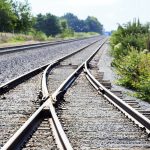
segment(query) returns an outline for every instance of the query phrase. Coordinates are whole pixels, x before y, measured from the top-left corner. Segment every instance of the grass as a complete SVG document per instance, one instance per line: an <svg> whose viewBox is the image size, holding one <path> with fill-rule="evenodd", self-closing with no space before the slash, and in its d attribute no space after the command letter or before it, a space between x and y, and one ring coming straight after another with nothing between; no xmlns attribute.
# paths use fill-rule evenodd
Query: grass
<svg viewBox="0 0 150 150"><path fill-rule="evenodd" d="M33 40L33 37L28 35L20 34L5 33L0 33L0 44L5 43L15 43L19 42L17 43L22 42L29 41Z"/></svg>
<svg viewBox="0 0 150 150"><path fill-rule="evenodd" d="M74 34L75 38L83 38L81 37L85 38L83 37L89 37L99 35L98 33L94 32L75 32L75 36Z"/></svg>
<svg viewBox="0 0 150 150"><path fill-rule="evenodd" d="M72 39L76 38L83 38L95 36L100 34L93 32L73 32L75 33L71 36L66 36L62 39L65 39L74 38Z"/></svg>
<svg viewBox="0 0 150 150"><path fill-rule="evenodd" d="M0 31L0 45L2 45L0 46L21 44L32 41L34 42L39 41L50 41L58 39L69 39L80 38L89 37L97 35L99 35L98 33L92 32L86 32L88 33L82 32L66 32L58 35L54 37L51 36L47 37L44 33L39 31L34 31L34 30L31 32L27 34L29 35L21 34L5 33L1 33Z"/></svg>

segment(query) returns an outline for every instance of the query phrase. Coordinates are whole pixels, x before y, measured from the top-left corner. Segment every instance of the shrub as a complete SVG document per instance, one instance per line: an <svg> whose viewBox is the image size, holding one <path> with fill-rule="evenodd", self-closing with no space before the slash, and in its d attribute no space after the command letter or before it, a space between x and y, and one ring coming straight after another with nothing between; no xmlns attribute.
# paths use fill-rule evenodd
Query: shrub
<svg viewBox="0 0 150 150"><path fill-rule="evenodd" d="M62 32L60 35L60 38L63 38L74 37L74 31L72 29L68 28L63 31Z"/></svg>
<svg viewBox="0 0 150 150"><path fill-rule="evenodd" d="M130 47L130 51L127 56L126 56L121 59L116 61L115 65L117 69L117 73L118 73L120 77L119 82L119 84L123 85L130 88L134 89L138 91L137 96L145 100L150 100L150 99L147 98L150 96L150 56L149 52L148 54L142 52L138 52L138 50L137 50L132 47Z"/></svg>
<svg viewBox="0 0 150 150"><path fill-rule="evenodd" d="M43 41L47 40L47 38L46 34L41 31L38 31L34 29L31 29L31 30L28 34L32 36L34 40Z"/></svg>
<svg viewBox="0 0 150 150"><path fill-rule="evenodd" d="M40 31L37 31L34 35L34 39L36 40L43 41L47 40L47 38L46 34Z"/></svg>
<svg viewBox="0 0 150 150"><path fill-rule="evenodd" d="M150 27L147 23L147 25L141 25L139 21L138 22L134 21L133 23L129 22L123 26L119 25L117 31L113 32L113 33L110 39L111 47L112 48L111 53L114 58L113 62L112 63L116 68L116 70L120 77L119 82L119 84L123 85L130 88L135 89L137 92L136 96L137 96L145 100L149 100L150 101L150 55L150 35L149 31Z"/></svg>

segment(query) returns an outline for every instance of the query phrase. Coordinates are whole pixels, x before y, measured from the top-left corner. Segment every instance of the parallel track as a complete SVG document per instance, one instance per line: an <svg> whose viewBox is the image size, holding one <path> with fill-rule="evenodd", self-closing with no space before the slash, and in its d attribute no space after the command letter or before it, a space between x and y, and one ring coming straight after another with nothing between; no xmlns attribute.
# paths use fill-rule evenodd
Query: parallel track
<svg viewBox="0 0 150 150"><path fill-rule="evenodd" d="M55 139L55 141L57 144L57 148L56 147L56 144L52 144L52 148L56 149L59 148L60 149L66 149L70 150L73 149L72 144L75 149L74 142L71 141L71 145L69 141L71 137L67 137L63 129L64 128L67 132L66 124L62 123L64 127L62 128L62 126L56 114L55 109L53 106L53 103L58 113L58 116L61 116L59 109L63 109L65 113L65 108L63 108L63 106L65 102L63 102L63 98L67 91L71 86L78 77L79 76L83 75L83 69L87 78L98 92L99 93L104 96L104 97L133 121L140 127L145 130L149 135L150 131L150 120L145 117L112 93L108 90L93 77L88 68L90 62L97 53L101 48L103 46L104 42L103 42L89 58L84 62L80 62L81 64L76 70L75 68L80 64L74 64L72 61L68 62L66 61L69 56L63 58L48 66L44 72L43 76L42 85L43 103L42 105L16 133L6 144L2 149L13 149L17 148L22 145L26 140L27 144L26 146L27 150L31 146L32 148L33 141L37 140L38 139L33 140L33 138L30 139L28 144L28 139L30 134L31 136L33 132L39 132L39 130L35 131L34 130L42 125L41 123L41 122L44 118L46 120L43 122L48 121L51 125L51 129L53 130L48 130L53 132L54 139L52 138L52 142ZM48 86L47 86L49 78L47 74L52 73L53 76L53 70L52 70L56 65L59 71L59 66L63 68L63 64L66 69L67 68L71 69L72 74L63 82L57 90L55 88L51 90L50 91ZM41 132L34 137L36 137L40 136L39 137L43 134ZM49 91L54 92L50 98L50 96ZM45 124L44 127L42 126L42 130L44 129L45 131ZM65 79L67 75L66 74ZM70 129L69 132L71 132ZM47 129L47 124L46 127Z"/></svg>
<svg viewBox="0 0 150 150"><path fill-rule="evenodd" d="M60 40L52 42L46 42L31 44L25 45L13 46L0 48L0 55L12 53L22 51L33 49L44 47L48 46L52 46L55 45L68 43L77 41L82 40L89 39L87 38L80 38L78 39L74 39L64 40Z"/></svg>

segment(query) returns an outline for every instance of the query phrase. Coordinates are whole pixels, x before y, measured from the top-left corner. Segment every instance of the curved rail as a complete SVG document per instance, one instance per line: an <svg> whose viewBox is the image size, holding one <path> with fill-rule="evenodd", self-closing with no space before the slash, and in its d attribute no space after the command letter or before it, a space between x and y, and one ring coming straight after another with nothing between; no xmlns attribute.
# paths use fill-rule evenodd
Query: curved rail
<svg viewBox="0 0 150 150"><path fill-rule="evenodd" d="M53 105L53 101L57 102L54 104L56 105L60 102L61 98L77 77L81 72L83 69L84 63L83 63L67 78L54 93L53 93L51 98L49 98L49 95L47 85L47 76L50 71L53 67L55 65L59 64L59 62L63 60L68 57L69 57L74 54L71 54L71 55L64 58L54 63L56 64L50 65L48 66L44 72L42 82L42 91L44 99L47 99L48 97L49 105L49 110L51 114L52 120L52 126L54 137L55 137L58 148L62 149L63 150L71 150L73 149L64 131L58 118L56 114L55 109ZM92 56L95 55L101 46L100 46ZM75 51L74 55L76 53Z"/></svg>
<svg viewBox="0 0 150 150"><path fill-rule="evenodd" d="M88 69L88 67L89 61L86 61L84 65L85 69L86 76L87 78L90 82L99 92L100 93L109 101L115 106L129 118L137 124L140 128L145 129L148 134L150 134L150 120L129 105L121 99L115 95L109 90L102 85L102 84L98 82L90 72Z"/></svg>
<svg viewBox="0 0 150 150"><path fill-rule="evenodd" d="M46 42L33 44L23 45L18 46L6 47L0 48L0 55L5 54L12 53L14 52L27 50L32 49L43 47L57 45L57 44L61 44L66 43L73 42L81 40L83 40L96 37L98 36L92 36L94 37L82 38L74 39L64 40L60 40L52 42Z"/></svg>
<svg viewBox="0 0 150 150"><path fill-rule="evenodd" d="M49 98L49 94L47 88L47 75L53 67L57 65L63 60L83 50L91 45L95 43L100 40L98 40L94 42L86 46L85 46L77 51L59 59L56 61L55 61L47 67L43 74L42 83L42 90L43 98L44 102L41 107L40 106L37 110L23 125L8 141L2 148L2 150L17 149L21 148L20 147L27 139L31 133L33 131L28 131L32 129L32 127L36 126L37 123L41 115L42 116L46 115L50 116L51 119L50 120L52 124L52 127L56 142L59 148L63 150L63 149L72 150L72 147L67 137L64 132L56 114L55 109L53 105L52 100L53 99ZM28 74L26 74L23 76L20 77L23 78L24 76L28 76ZM5 89L7 85L2 87L0 87ZM12 84L12 83L8 83L8 86ZM15 80L12 81L14 82L13 84L15 84ZM84 62L82 65L82 69L84 64ZM20 78L16 79L19 80ZM44 67L46 67L45 65Z"/></svg>
<svg viewBox="0 0 150 150"><path fill-rule="evenodd" d="M81 72L83 71L84 63L83 63L67 78L59 87L52 95L52 100L55 101L55 105L58 105L61 100L62 100L62 96L64 95L67 90L76 79ZM71 150L72 149L70 144L69 143L69 142L64 132L60 123L58 124L60 124L59 129L55 129L58 131L58 133L56 133L55 137L58 137L59 132L60 129L63 133L62 136L60 133L60 137L61 139L62 140L55 138L59 141L56 143L60 143L60 141L63 143L60 145L69 145L70 148L67 148L67 150ZM94 56L97 53L104 43L104 41L96 50L87 60L91 60ZM58 117L55 114L55 118L56 116L59 123Z"/></svg>
<svg viewBox="0 0 150 150"><path fill-rule="evenodd" d="M55 101L59 100L59 97L64 94L65 94L65 93L70 86L80 73L82 70L84 66L84 63L86 62L83 62L69 77L63 82L60 86L52 95L53 100ZM96 54L98 52L105 42L105 40L95 51L86 61L89 61L87 62L91 61L91 60Z"/></svg>

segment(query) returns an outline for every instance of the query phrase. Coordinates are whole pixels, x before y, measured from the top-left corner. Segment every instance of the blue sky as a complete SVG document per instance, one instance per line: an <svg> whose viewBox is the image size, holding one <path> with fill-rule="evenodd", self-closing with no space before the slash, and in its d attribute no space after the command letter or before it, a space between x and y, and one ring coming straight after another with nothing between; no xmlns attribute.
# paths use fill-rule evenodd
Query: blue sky
<svg viewBox="0 0 150 150"><path fill-rule="evenodd" d="M81 19L85 19L88 15L97 17L100 22L104 25L105 30L109 30L116 29L118 23L122 24L131 21L135 18L139 18L140 19L142 23L150 22L150 8L149 10L150 4L150 0L39 0L41 1L35 0L28 0L32 7L32 11L34 15L35 15L39 13L43 13L44 14L49 12L55 15L60 16L61 16L68 12L74 13L76 15Z"/></svg>

